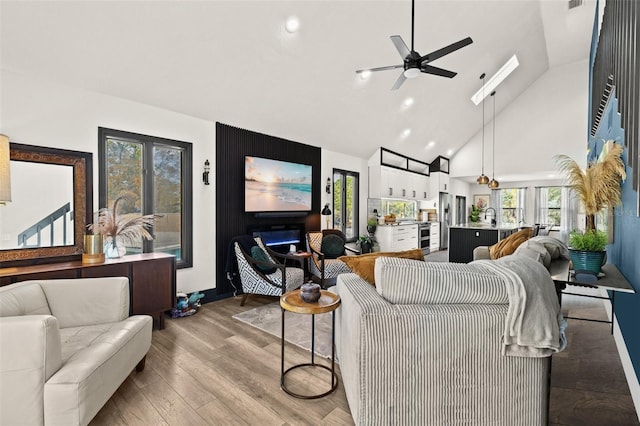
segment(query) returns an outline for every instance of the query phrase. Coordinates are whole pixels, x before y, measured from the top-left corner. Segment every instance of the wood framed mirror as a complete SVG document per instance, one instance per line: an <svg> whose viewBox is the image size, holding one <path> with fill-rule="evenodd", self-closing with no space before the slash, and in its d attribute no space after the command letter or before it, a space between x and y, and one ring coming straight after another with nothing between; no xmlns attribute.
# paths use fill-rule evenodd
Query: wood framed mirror
<svg viewBox="0 0 640 426"><path fill-rule="evenodd" d="M4 267L55 262L80 259L84 249L84 236L87 224L91 223L93 204L92 153L12 143L10 143L10 157L12 196L12 202L0 208L0 266Z"/></svg>

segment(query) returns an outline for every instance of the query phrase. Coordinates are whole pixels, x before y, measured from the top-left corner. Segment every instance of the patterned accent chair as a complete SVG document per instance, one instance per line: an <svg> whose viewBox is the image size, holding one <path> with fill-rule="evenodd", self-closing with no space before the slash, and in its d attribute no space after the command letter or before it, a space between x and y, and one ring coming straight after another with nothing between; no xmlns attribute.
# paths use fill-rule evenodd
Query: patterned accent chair
<svg viewBox="0 0 640 426"><path fill-rule="evenodd" d="M353 252L349 247L345 246L346 238L340 230L328 229L320 231L307 232L306 239L307 251L312 254L308 266L310 274L318 279L322 288L327 288L336 284L336 279L339 274L352 272L351 270L345 263L337 258L347 254L347 250ZM335 237L339 237L342 241L340 248L331 247L326 243L329 241L338 241Z"/></svg>
<svg viewBox="0 0 640 426"><path fill-rule="evenodd" d="M277 260L283 255L268 248L260 237L254 237L256 245L251 248L252 254L247 253L238 242L234 242L234 249L237 261L238 271L243 292L243 296L240 306L244 306L249 294L255 294L271 296L278 296L298 288L304 283L304 269L293 267L286 267L284 263ZM256 246L259 250L255 250Z"/></svg>

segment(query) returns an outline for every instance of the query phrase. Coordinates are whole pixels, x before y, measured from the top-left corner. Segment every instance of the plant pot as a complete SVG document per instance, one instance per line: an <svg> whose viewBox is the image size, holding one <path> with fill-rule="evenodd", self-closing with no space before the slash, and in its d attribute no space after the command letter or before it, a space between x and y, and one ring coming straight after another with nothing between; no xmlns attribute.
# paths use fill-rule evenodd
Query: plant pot
<svg viewBox="0 0 640 426"><path fill-rule="evenodd" d="M361 242L360 244L360 248L361 254L370 253L372 250L372 244L368 242Z"/></svg>
<svg viewBox="0 0 640 426"><path fill-rule="evenodd" d="M570 258L573 264L574 270L578 273L581 271L589 272L597 276L599 274L601 266L606 262L606 251L588 251L569 249Z"/></svg>

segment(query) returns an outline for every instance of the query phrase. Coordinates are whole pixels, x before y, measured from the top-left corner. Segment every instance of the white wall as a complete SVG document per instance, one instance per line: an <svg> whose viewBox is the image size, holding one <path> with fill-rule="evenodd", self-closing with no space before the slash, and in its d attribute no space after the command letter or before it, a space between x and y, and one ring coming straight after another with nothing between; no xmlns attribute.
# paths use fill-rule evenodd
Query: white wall
<svg viewBox="0 0 640 426"><path fill-rule="evenodd" d="M367 160L328 150L322 148L321 157L321 164L322 176L321 181L323 190L322 193L322 205L328 202L333 212L333 169L335 168L359 173L359 234L366 234L366 222L368 215L367 209L368 187L368 171ZM327 195L324 189L328 176L332 181L332 193ZM322 229L326 228L326 222L324 218L321 218L321 225Z"/></svg>
<svg viewBox="0 0 640 426"><path fill-rule="evenodd" d="M464 181L454 178L450 178L450 192L453 196L453 201L452 224L456 225L455 224L458 212L455 198L458 196L465 197L466 199L467 212L473 202L473 192L472 194L473 187L472 185ZM469 215L465 212L464 218Z"/></svg>
<svg viewBox="0 0 640 426"><path fill-rule="evenodd" d="M189 293L194 291L215 288L215 236L216 211L215 198L216 185L214 177L210 179L212 185L204 186L201 179L204 161L208 159L211 164L211 176L215 177L215 118L207 121L125 100L31 78L2 69L0 100L0 132L9 136L12 142L82 151L93 153L94 185L94 210L104 206L98 206L98 126L189 142L193 144L193 267L177 270L177 290ZM332 208L332 196L323 192L327 177L332 177L333 167L360 173L360 233L366 233L368 181L368 172L366 160L322 149L322 167L323 203L329 202Z"/></svg>
<svg viewBox="0 0 640 426"><path fill-rule="evenodd" d="M177 272L177 287L179 291L189 292L215 287L215 182L209 186L202 185L201 175L205 159L209 159L212 165L211 177L215 175L215 123L128 101L34 79L2 70L0 101L0 132L9 136L12 142L82 151L93 153L94 185L94 211L98 206L98 184L97 174L98 168L98 127L106 127L193 143L193 243L194 247L193 268L182 269Z"/></svg>
<svg viewBox="0 0 640 426"><path fill-rule="evenodd" d="M588 98L588 75L589 69L587 61L580 61L551 69L544 74L516 99L499 113L496 121L495 154L496 164L495 171L496 177L510 175L524 175L534 173L557 173L557 167L553 159L555 154L567 154L586 167L585 149L587 138ZM451 158L451 176L456 177L469 177L479 175L481 170L481 130ZM492 122L490 118L493 105L491 97L488 96L486 108L488 120L485 126L485 174L491 177L492 167ZM498 87L497 100L499 112L500 99ZM479 118L481 115L481 104L478 108Z"/></svg>

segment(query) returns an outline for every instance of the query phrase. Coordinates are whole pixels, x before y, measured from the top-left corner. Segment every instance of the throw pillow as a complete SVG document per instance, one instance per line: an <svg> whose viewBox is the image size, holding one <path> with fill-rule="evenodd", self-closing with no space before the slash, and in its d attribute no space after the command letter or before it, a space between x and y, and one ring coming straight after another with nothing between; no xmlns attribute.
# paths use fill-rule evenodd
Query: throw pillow
<svg viewBox="0 0 640 426"><path fill-rule="evenodd" d="M251 257L258 261L273 263L272 261L264 250L258 246L253 246L251 249ZM266 275L271 274L275 272L277 268L273 267L269 267L265 265L259 264L255 264L256 268L261 272Z"/></svg>
<svg viewBox="0 0 640 426"><path fill-rule="evenodd" d="M527 228L512 234L495 244L489 247L490 258L494 260L504 256L511 255L522 243L530 238L531 232L531 228Z"/></svg>
<svg viewBox="0 0 640 426"><path fill-rule="evenodd" d="M375 286L374 269L376 260L380 257L397 257L424 261L424 256L421 249L415 249L399 252L376 252L355 256L341 256L338 259L345 263L351 270L369 283Z"/></svg>
<svg viewBox="0 0 640 426"><path fill-rule="evenodd" d="M344 254L344 246L345 242L339 235L333 234L329 234L322 237L321 248L321 252L325 254L325 259L335 259Z"/></svg>

